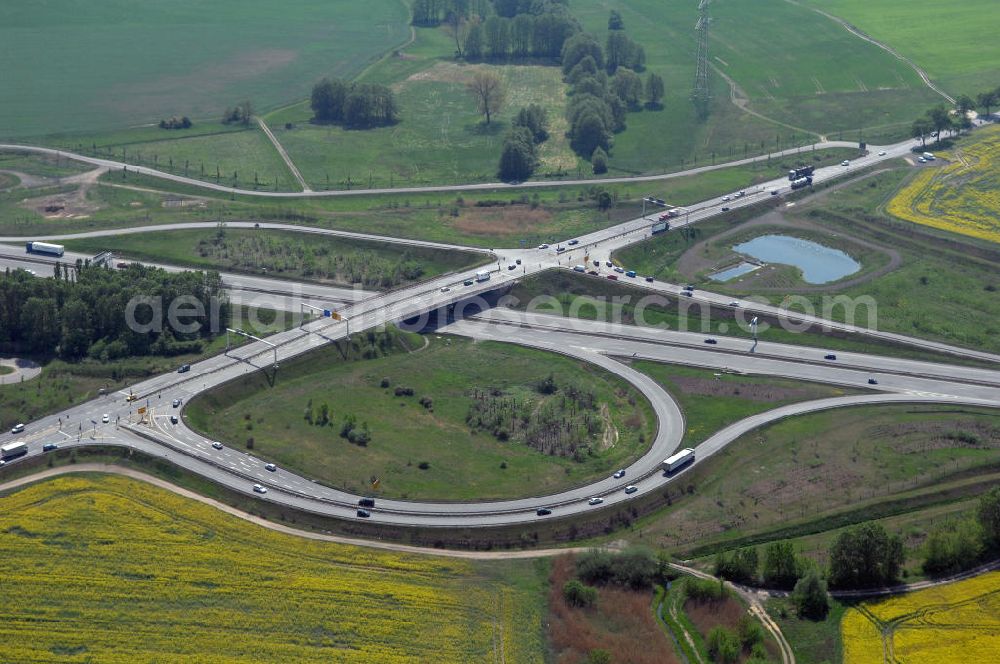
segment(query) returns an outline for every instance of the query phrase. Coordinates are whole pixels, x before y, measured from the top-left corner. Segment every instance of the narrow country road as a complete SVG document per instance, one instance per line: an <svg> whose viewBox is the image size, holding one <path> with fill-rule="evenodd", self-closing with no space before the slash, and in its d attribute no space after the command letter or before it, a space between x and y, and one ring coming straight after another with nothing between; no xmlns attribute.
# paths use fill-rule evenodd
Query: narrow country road
<svg viewBox="0 0 1000 664"><path fill-rule="evenodd" d="M298 169L284 148L274 135L266 123L262 118L257 117L255 119L281 157L292 174L301 186L303 192L311 192L312 190L306 182Z"/></svg>

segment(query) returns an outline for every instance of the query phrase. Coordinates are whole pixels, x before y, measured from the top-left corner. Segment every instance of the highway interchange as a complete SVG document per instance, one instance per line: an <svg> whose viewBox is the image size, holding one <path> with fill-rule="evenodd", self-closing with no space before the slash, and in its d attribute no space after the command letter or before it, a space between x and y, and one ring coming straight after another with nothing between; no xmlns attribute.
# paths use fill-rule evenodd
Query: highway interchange
<svg viewBox="0 0 1000 664"><path fill-rule="evenodd" d="M470 527L509 526L618 506L685 476L667 477L659 470L663 459L679 447L685 430L684 417L674 400L653 380L616 358L638 358L740 372L782 376L859 388L861 394L789 405L749 418L718 432L697 447L696 465L752 429L784 417L851 405L883 403L944 403L994 407L1000 404L1000 370L840 352L830 361L822 349L718 336L716 345L707 346L701 334L524 313L503 308L488 309L480 296L513 285L518 279L550 269L568 269L587 260L606 262L613 252L650 236L651 218L638 218L544 249L494 249L488 282L475 282L475 268L386 293L372 293L236 275L223 275L235 303L244 294L270 294L270 305L296 312L304 299L315 306L336 308L347 320L314 319L299 326L195 364L188 373L161 375L130 387L138 401L126 404L125 393L111 394L30 423L25 434L0 434L0 445L19 439L29 442L29 457L42 454L42 444L55 443L62 447L99 443L133 448L170 461L236 491L252 495L254 483L268 488L260 498L304 511L355 520L358 497L280 468L274 473L264 469L265 462L227 444L220 450L180 421L170 424L175 398L183 404L207 389L342 338L365 329L456 310L456 321L441 328L441 332L530 346L579 358L611 371L634 385L648 399L658 419L658 431L648 450L630 465L621 479L609 478L558 493L503 501L455 503L378 499L369 519L374 523L414 527ZM988 362L1000 362L999 356L856 327L746 301L733 308L727 296L699 291L690 300L804 322ZM813 178L818 183L910 154L912 143L878 147L847 165L818 169ZM769 199L775 187L788 194L788 179L779 178L748 190L746 195L723 205L734 209ZM714 199L689 207L683 216L670 221L674 229L723 214L721 201ZM633 280L653 294L679 295L681 285ZM33 239L56 241L73 237L97 237L125 232L113 230ZM215 224L181 224L128 229L137 232L211 226ZM0 249L0 265L24 262L15 249ZM137 424L136 408L146 405L152 415L150 424ZM602 497L603 506L588 505L590 497ZM551 508L551 516L538 517L537 508ZM639 487L636 493L625 495L626 485ZM104 413L111 415L110 424L100 423ZM260 224L288 231L288 225ZM0 242L23 242L24 238L7 238Z"/></svg>

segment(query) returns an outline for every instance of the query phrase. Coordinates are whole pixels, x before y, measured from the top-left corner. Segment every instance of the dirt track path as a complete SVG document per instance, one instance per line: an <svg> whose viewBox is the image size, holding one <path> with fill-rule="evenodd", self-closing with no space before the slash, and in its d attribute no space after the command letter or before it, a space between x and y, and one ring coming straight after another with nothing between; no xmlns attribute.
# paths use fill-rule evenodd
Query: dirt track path
<svg viewBox="0 0 1000 664"><path fill-rule="evenodd" d="M924 70L914 62L886 44L873 38L845 20L817 8L808 7L794 0L785 0L788 2L801 8L813 11L837 23L859 38L887 52L894 57L910 66L922 80L926 86L953 105L956 100L934 84Z"/></svg>
<svg viewBox="0 0 1000 664"><path fill-rule="evenodd" d="M442 557L477 560L525 559L555 556L570 553L582 553L596 547L572 547L556 549L540 549L513 551L472 551L446 550L427 547L421 547L306 531L277 523L250 514L226 504L140 471L102 463L82 463L73 465L43 470L37 473L0 484L0 492L11 491L46 479L74 473L105 473L118 475L141 481L215 508L256 525L289 535L313 540L324 541L409 554L431 555Z"/></svg>
<svg viewBox="0 0 1000 664"><path fill-rule="evenodd" d="M274 135L270 129L262 118L257 117L256 120L258 124L278 152L288 168L301 187L303 192L311 192L312 190L306 182L298 169L284 148Z"/></svg>

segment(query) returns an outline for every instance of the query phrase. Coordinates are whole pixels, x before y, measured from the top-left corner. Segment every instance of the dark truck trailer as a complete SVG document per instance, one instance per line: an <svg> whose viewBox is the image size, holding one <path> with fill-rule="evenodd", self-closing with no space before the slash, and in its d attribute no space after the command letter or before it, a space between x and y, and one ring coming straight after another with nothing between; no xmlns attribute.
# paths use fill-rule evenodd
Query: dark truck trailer
<svg viewBox="0 0 1000 664"><path fill-rule="evenodd" d="M806 177L811 177L814 173L814 166L806 166L791 170L788 173L788 180L793 181Z"/></svg>

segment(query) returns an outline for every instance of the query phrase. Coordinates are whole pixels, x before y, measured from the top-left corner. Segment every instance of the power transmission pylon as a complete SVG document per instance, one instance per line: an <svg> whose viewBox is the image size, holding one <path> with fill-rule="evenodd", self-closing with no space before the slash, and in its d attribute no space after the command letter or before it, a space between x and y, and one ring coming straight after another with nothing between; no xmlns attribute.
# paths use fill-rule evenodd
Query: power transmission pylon
<svg viewBox="0 0 1000 664"><path fill-rule="evenodd" d="M697 34L697 45L696 74L692 98L699 119L704 120L708 115L710 97L709 82L708 47L708 32L711 19L708 15L708 6L711 0L700 0L699 9L699 17L695 27Z"/></svg>

